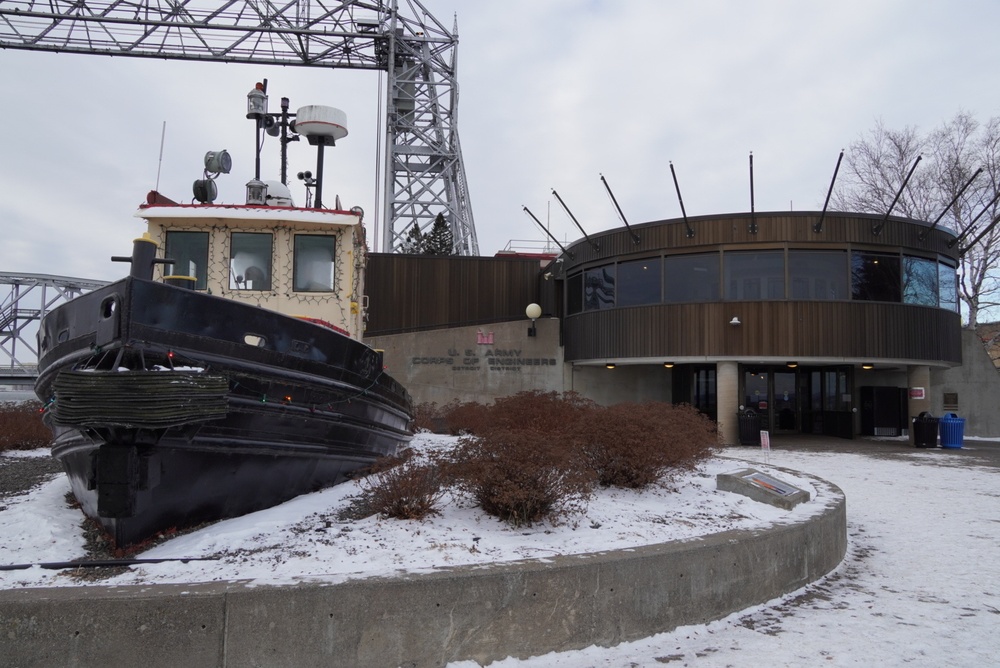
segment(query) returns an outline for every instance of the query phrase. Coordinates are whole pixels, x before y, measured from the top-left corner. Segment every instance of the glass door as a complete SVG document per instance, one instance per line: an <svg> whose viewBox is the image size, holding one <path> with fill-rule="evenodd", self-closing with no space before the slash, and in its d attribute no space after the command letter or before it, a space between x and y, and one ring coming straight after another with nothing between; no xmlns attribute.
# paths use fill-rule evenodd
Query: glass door
<svg viewBox="0 0 1000 668"><path fill-rule="evenodd" d="M772 424L774 433L790 433L799 431L799 416L796 381L796 372L774 372L771 377L773 378L771 408L773 416Z"/></svg>

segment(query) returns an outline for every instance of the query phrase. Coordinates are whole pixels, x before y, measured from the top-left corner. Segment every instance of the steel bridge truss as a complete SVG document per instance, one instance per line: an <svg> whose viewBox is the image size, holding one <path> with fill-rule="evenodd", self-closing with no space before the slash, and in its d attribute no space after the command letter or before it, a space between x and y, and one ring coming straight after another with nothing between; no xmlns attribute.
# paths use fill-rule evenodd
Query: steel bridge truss
<svg viewBox="0 0 1000 668"><path fill-rule="evenodd" d="M416 0L343 1L299 0L232 0L228 1L194 0L0 0L0 48L182 60L378 70L388 73L384 117L386 146L383 157L383 249L398 251L407 231L415 224L426 233L439 213L450 225L457 255L478 255L479 251L458 137L457 24L449 31Z"/></svg>
<svg viewBox="0 0 1000 668"><path fill-rule="evenodd" d="M38 354L36 336L39 321L56 306L88 291L104 286L105 282L41 274L0 274L0 286L7 286L7 291L0 303L0 380L32 379L37 373L37 363L24 361L28 359L37 360Z"/></svg>

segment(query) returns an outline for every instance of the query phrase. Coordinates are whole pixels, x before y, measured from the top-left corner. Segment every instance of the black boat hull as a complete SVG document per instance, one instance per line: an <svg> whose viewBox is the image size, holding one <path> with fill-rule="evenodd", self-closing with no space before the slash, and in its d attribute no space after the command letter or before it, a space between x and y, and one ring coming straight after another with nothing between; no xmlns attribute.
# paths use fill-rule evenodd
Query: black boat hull
<svg viewBox="0 0 1000 668"><path fill-rule="evenodd" d="M252 512L339 482L378 456L392 454L409 440L410 400L404 389L383 371L380 353L329 328L241 303L136 278L127 278L61 306L44 319L40 333L40 373L35 392L46 405L45 419L55 435L53 454L62 462L84 512L103 526L121 548L165 531Z"/></svg>

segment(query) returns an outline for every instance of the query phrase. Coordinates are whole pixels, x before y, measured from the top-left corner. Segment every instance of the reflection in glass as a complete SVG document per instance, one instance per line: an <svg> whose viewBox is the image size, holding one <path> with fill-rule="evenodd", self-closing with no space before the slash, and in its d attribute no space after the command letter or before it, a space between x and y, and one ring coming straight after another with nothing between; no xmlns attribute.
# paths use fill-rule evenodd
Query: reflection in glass
<svg viewBox="0 0 1000 668"><path fill-rule="evenodd" d="M938 264L939 270L939 307L957 312L959 311L958 287L957 271L955 266L948 263L942 262Z"/></svg>
<svg viewBox="0 0 1000 668"><path fill-rule="evenodd" d="M661 259L657 257L635 261L619 263L617 269L617 306L621 307L657 303L661 303Z"/></svg>
<svg viewBox="0 0 1000 668"><path fill-rule="evenodd" d="M731 300L785 299L784 276L784 252L780 250L772 251L730 252L724 253L724 278L726 286L726 299Z"/></svg>
<svg viewBox="0 0 1000 668"><path fill-rule="evenodd" d="M293 291L308 292L333 291L334 285L335 237L323 235L296 235L294 241L294 268Z"/></svg>
<svg viewBox="0 0 1000 668"><path fill-rule="evenodd" d="M612 308L615 304L615 264L586 270L584 277L584 304L585 310L600 310Z"/></svg>
<svg viewBox="0 0 1000 668"><path fill-rule="evenodd" d="M852 299L870 301L901 302L900 272L900 259L898 255L893 255L860 251L854 251L851 258L852 270Z"/></svg>
<svg viewBox="0 0 1000 668"><path fill-rule="evenodd" d="M175 260L175 262L169 273L180 276L192 276L196 278L195 288L201 290L207 289L207 276L209 232L166 231L165 257Z"/></svg>
<svg viewBox="0 0 1000 668"><path fill-rule="evenodd" d="M665 257L664 263L665 285L665 302L672 303L712 302L720 299L719 273L720 269L718 252L707 254L679 255Z"/></svg>
<svg viewBox="0 0 1000 668"><path fill-rule="evenodd" d="M903 261L903 303L931 306L937 306L939 293L938 282L938 267L936 261L923 258L904 256Z"/></svg>
<svg viewBox="0 0 1000 668"><path fill-rule="evenodd" d="M790 250L788 257L790 284L791 293L790 298L796 300L848 300L847 287L848 283L847 256L845 251L824 251Z"/></svg>
<svg viewBox="0 0 1000 668"><path fill-rule="evenodd" d="M272 235L268 233L248 233L232 232L231 237L231 247L229 288L235 290L271 290L271 282Z"/></svg>

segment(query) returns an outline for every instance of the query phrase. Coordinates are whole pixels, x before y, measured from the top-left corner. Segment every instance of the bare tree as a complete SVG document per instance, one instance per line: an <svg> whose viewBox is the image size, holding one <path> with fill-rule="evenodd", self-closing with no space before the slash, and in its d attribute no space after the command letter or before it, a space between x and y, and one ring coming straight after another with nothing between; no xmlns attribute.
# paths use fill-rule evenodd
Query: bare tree
<svg viewBox="0 0 1000 668"><path fill-rule="evenodd" d="M959 112L950 120L923 136L914 126L893 131L881 121L849 147L846 175L839 181L832 197L832 207L839 210L884 214L889 208L918 156L923 158L893 210L894 214L932 222L940 219L939 225L958 233L967 232L961 244L958 292L970 328L975 328L981 314L986 310L1000 305L1000 282L996 274L1000 266L1000 225L980 236L997 217L1000 207L995 200L1000 188L1000 116L981 124L968 112ZM983 170L963 193L959 194L979 168Z"/></svg>

